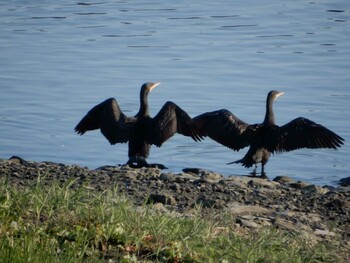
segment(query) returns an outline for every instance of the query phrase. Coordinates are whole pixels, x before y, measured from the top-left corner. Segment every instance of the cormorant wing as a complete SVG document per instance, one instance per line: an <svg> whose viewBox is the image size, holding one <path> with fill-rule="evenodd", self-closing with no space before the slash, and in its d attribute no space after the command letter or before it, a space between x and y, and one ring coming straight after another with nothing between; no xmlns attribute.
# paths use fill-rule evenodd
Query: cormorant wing
<svg viewBox="0 0 350 263"><path fill-rule="evenodd" d="M225 109L205 113L195 117L193 120L199 128L202 136L209 136L210 138L223 145L237 151L249 145L257 133L255 132L259 127L259 125L251 125L241 120L229 111Z"/></svg>
<svg viewBox="0 0 350 263"><path fill-rule="evenodd" d="M123 114L117 102L114 98L110 98L92 108L82 119L75 128L75 130L78 134L83 135L87 131L91 130L100 129L102 133L111 144L121 143L125 143L129 140L130 130L133 124L130 118Z"/></svg>
<svg viewBox="0 0 350 263"><path fill-rule="evenodd" d="M302 148L329 148L336 149L343 144L344 139L332 131L323 126L303 117L299 117L280 127L276 126L275 130L269 135L272 136L268 140L270 145L269 147L272 152L285 152L294 150Z"/></svg>
<svg viewBox="0 0 350 263"><path fill-rule="evenodd" d="M176 133L178 133L186 136L190 136L193 140L198 141L202 139L196 126L193 122L191 118L187 113L174 103L168 100L163 106L156 116L150 121L152 126L148 135L147 142L159 147L168 139Z"/></svg>

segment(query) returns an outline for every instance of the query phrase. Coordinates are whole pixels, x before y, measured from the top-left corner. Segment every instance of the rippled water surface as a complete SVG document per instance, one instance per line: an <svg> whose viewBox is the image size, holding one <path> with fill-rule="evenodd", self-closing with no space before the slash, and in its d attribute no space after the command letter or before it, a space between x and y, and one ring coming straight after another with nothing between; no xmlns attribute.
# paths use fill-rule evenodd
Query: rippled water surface
<svg viewBox="0 0 350 263"><path fill-rule="evenodd" d="M8 158L14 154L27 159L41 161L45 160L94 167L127 162L127 145L111 146L97 130L80 137L73 132L74 126L90 108L108 97L115 97L126 115L134 115L139 107L139 90L142 83L149 81L161 81L161 85L150 93L149 103L154 116L167 100L174 101L192 116L221 108L227 108L246 122L254 123L263 121L266 95L271 88L284 91L285 95L279 98L274 107L277 123L282 124L302 115L324 125L350 141L350 1L344 1L182 1L97 1L34 1L14 0L0 2L0 158ZM209 140L198 143L177 134L160 148L153 147L148 161L163 163L176 173L185 167L201 167L229 175L249 174L250 170L238 165L227 165L225 163L242 158L247 148L237 153ZM338 179L348 176L350 149L347 142L340 150L301 150L271 157L266 169L269 176L287 175L297 179L319 184L332 184Z"/></svg>

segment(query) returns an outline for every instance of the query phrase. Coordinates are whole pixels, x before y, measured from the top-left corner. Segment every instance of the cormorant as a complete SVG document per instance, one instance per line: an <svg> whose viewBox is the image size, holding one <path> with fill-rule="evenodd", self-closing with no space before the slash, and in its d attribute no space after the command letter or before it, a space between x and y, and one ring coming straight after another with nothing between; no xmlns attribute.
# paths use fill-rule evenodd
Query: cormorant
<svg viewBox="0 0 350 263"><path fill-rule="evenodd" d="M336 149L343 144L344 139L335 133L321 125L302 117L297 118L282 126L276 125L273 110L273 101L277 98L285 93L273 90L268 93L266 103L266 112L264 120L261 124L255 124L251 125L241 120L229 111L225 109L205 113L198 116L193 119L199 128L202 136L207 136L219 143L236 151L237 151L247 146L251 146L245 156L241 159L227 164L239 163L248 168L256 165L252 174L256 175L257 164L261 162L261 177L266 176L264 172L264 167L272 153L279 153L286 152L302 148L329 148Z"/></svg>
<svg viewBox="0 0 350 263"><path fill-rule="evenodd" d="M149 82L142 85L140 93L140 108L137 114L131 117L124 115L117 102L114 98L110 98L92 108L82 119L75 128L76 132L81 135L90 130L100 129L101 132L109 142L113 145L117 143L124 143L128 142L128 155L129 159L127 164L134 168L154 166L161 168L166 168L162 165L158 164L151 165L146 162L146 159L149 155L150 147L153 144L159 147L168 139L176 133L182 134L186 136L190 136L193 140L198 141L202 139L196 126L188 114L173 102L169 101L165 103L157 115L153 118L150 117L148 103L148 93L161 83L151 83Z"/></svg>

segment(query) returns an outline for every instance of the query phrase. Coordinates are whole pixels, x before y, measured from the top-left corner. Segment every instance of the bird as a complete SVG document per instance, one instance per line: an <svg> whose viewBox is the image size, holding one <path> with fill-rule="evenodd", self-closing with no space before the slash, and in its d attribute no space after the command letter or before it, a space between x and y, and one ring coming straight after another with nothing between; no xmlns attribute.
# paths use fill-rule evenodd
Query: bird
<svg viewBox="0 0 350 263"><path fill-rule="evenodd" d="M285 92L272 90L267 94L265 118L262 123L256 124L249 124L243 121L226 109L218 110L201 114L193 118L199 129L202 137L208 137L221 144L235 151L242 149L249 146L249 149L243 158L227 164L238 163L247 168L255 166L251 176L257 176L256 170L257 164L261 163L261 177L267 177L264 168L272 153L282 153L304 148L327 148L336 149L342 146L345 140L337 134L318 123L303 117L299 117L279 127L275 122L275 118L273 110L273 102Z"/></svg>
<svg viewBox="0 0 350 263"><path fill-rule="evenodd" d="M109 142L112 145L119 143L128 143L128 160L126 164L133 168L150 167L157 167L161 169L167 168L161 164L149 164L146 160L149 155L151 145L155 145L159 147L167 140L176 133L191 137L195 141L199 141L203 138L199 135L199 131L189 115L181 108L171 101L167 101L160 110L157 115L152 118L149 113L148 94L161 83L159 82L154 83L148 82L141 85L140 96L140 107L138 113L134 116L129 117L124 114L120 108L116 99L112 98L107 99L94 107L84 116L74 129L77 134L82 135L88 131L99 129L104 136Z"/></svg>

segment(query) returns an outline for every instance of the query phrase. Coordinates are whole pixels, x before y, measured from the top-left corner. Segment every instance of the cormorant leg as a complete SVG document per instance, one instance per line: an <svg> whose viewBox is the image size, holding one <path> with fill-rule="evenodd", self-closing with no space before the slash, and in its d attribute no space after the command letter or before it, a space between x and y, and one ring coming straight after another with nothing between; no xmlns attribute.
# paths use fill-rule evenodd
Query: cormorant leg
<svg viewBox="0 0 350 263"><path fill-rule="evenodd" d="M261 178L269 178L265 175L267 174L264 172L264 164L262 164L261 171Z"/></svg>
<svg viewBox="0 0 350 263"><path fill-rule="evenodd" d="M254 177L256 176L257 164L254 165L254 170L251 172L251 176Z"/></svg>

